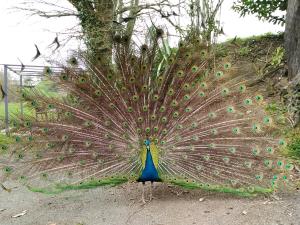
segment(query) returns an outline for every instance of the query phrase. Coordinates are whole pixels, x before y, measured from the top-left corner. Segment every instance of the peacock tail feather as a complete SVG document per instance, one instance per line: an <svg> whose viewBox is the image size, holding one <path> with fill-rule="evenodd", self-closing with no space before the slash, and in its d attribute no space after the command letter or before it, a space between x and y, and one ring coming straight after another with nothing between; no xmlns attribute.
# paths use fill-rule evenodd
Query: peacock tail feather
<svg viewBox="0 0 300 225"><path fill-rule="evenodd" d="M205 190L233 193L245 196L285 189L293 185L290 179L293 169L292 162L280 156L280 149L286 145L285 140L279 136L278 127L271 117L264 112L266 102L262 94L257 93L252 85L253 79L249 74L240 74L237 65L229 58L216 58L212 50L198 42L181 42L177 50L169 55L163 66L158 63L159 39L150 45L143 45L138 52L121 44L115 46L115 62L109 72L102 72L101 68L94 67L88 60L72 58L59 77L52 76L51 69L45 70L45 75L62 89L60 97L52 97L37 90L22 93L22 97L32 108L42 109L48 113L49 118L37 120L29 116L22 118L14 117L13 123L16 129L13 146L1 145L1 179L18 179L34 191L46 193L57 193L67 190L90 188L106 185L114 185L138 180L145 166L147 149L144 143L146 139L151 141L150 149L154 165L162 181L188 188L201 188Z"/></svg>

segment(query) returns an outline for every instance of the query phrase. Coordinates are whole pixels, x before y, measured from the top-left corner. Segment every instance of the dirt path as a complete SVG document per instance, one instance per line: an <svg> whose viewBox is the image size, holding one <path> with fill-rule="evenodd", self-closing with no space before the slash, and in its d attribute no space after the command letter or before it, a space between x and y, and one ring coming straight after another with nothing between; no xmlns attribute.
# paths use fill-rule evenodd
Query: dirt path
<svg viewBox="0 0 300 225"><path fill-rule="evenodd" d="M247 199L217 194L211 194L201 191L184 191L180 188L159 184L155 187L154 194L156 198L151 202L143 206L138 201L141 197L140 186L133 184L129 184L121 187L111 188L101 188L90 190L65 192L59 195L45 195L31 192L23 187L18 187L14 189L12 193L0 191L0 224L5 225L123 225L191 225L195 224L204 225L300 225L300 192L290 195L281 195L279 199L261 197L254 199ZM11 217L23 211L27 210L26 215L16 218ZM203 202L198 200L203 198Z"/></svg>

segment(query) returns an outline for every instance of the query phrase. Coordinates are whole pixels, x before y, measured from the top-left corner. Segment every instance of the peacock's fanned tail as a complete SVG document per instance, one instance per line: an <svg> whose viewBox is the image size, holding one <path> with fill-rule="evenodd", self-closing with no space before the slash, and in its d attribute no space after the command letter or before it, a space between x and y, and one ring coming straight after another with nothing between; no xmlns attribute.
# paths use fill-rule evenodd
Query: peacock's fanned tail
<svg viewBox="0 0 300 225"><path fill-rule="evenodd" d="M239 74L236 65L228 59L218 59L201 44L181 45L178 50L167 59L164 67L157 71L158 60L155 54L159 47L155 44L151 47L143 45L139 53L135 53L127 48L116 46L115 63L109 73L103 73L100 68L94 67L85 60L84 70L69 64L59 77L52 77L50 68L45 73L61 88L61 97L57 98L50 97L36 90L23 93L23 97L33 108L46 111L49 118L36 120L30 117L22 118L15 117L13 123L16 128L14 138L16 143L12 146L2 145L1 177L19 179L35 191L55 193L65 190L88 188L104 185L115 185L129 181L136 181L141 173L143 166L142 157L143 141L149 138L158 150L158 164L157 169L163 182L168 182L190 188L197 188L242 194L254 194L258 192L269 192L289 186L289 175L293 169L293 165L280 157L280 148L286 144L278 135L277 128L271 117L264 112L265 99L251 88L251 76L247 74Z"/></svg>

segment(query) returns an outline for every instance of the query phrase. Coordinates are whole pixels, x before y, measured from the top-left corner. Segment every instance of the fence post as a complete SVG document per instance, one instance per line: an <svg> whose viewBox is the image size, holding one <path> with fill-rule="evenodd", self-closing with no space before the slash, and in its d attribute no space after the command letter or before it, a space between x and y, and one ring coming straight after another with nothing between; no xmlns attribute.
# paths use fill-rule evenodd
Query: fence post
<svg viewBox="0 0 300 225"><path fill-rule="evenodd" d="M8 72L7 65L4 65L4 88L3 86L4 91L6 94L4 98L5 108L5 129L7 136L9 133L9 121L8 104Z"/></svg>
<svg viewBox="0 0 300 225"><path fill-rule="evenodd" d="M23 107L23 98L21 98L20 100L20 104L21 116L23 120L24 113L23 110L24 112ZM23 86L23 77L24 76L20 75L20 84L19 82L20 88L20 92L22 96Z"/></svg>

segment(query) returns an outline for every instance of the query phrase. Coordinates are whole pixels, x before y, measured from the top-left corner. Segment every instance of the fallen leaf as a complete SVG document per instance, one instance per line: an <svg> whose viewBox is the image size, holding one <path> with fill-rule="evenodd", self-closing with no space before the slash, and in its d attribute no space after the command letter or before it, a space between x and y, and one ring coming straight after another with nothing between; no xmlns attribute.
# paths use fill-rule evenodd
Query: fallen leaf
<svg viewBox="0 0 300 225"><path fill-rule="evenodd" d="M11 217L14 218L15 218L23 216L27 213L27 210L23 210L22 212Z"/></svg>

